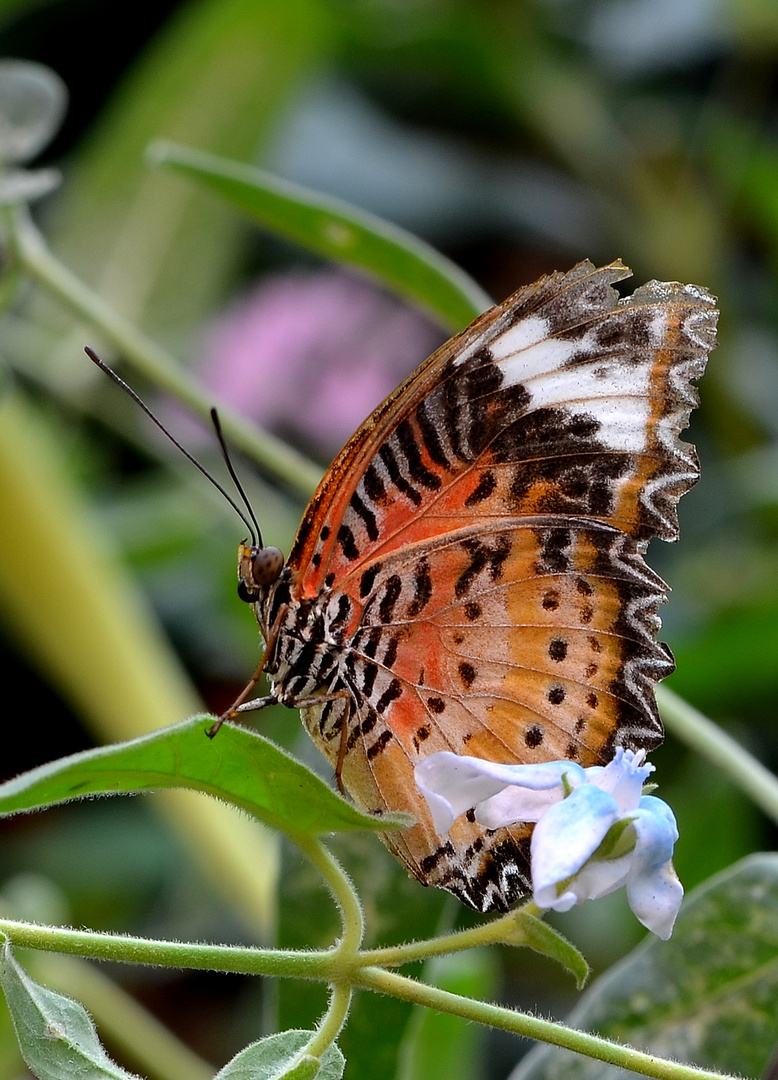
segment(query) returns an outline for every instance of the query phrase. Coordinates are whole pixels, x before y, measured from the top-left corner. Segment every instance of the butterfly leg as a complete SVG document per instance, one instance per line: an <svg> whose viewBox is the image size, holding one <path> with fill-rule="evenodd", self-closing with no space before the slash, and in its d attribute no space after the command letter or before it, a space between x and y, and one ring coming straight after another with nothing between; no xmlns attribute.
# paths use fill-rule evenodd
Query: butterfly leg
<svg viewBox="0 0 778 1080"><path fill-rule="evenodd" d="M266 661L270 654L277 638L284 617L288 608L286 604L279 611L273 626L267 635L265 648L261 658L251 678L240 694L230 707L220 715L206 733L212 739L217 733L224 722L233 718L238 712L259 710L277 702L277 698L271 695L249 701L246 700L257 684L263 672Z"/></svg>
<svg viewBox="0 0 778 1080"><path fill-rule="evenodd" d="M335 769L335 776L338 789L343 796L347 795L342 780L342 767L347 752L348 730L348 721L351 711L350 707L352 699L347 690L342 689L328 693L317 694L302 698L287 701L283 703L290 706L300 708L322 705L332 701L345 700L345 708L341 724L339 748Z"/></svg>
<svg viewBox="0 0 778 1080"><path fill-rule="evenodd" d="M253 690L261 676L267 654L266 650L252 677L236 700L226 711L221 714L206 732L209 738L213 738L217 733L224 722L230 720L239 712L256 710L264 708L271 704L276 703L277 699L271 695L249 701L245 700Z"/></svg>

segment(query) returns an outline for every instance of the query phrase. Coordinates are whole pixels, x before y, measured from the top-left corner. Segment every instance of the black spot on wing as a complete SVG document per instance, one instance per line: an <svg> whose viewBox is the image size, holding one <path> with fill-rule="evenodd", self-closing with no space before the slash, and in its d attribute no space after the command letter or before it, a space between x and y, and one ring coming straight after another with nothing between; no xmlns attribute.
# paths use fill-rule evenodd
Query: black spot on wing
<svg viewBox="0 0 778 1080"><path fill-rule="evenodd" d="M372 659L376 657L377 652L382 636L382 627L370 627L365 636L364 643L360 640L354 645L366 656Z"/></svg>
<svg viewBox="0 0 778 1080"><path fill-rule="evenodd" d="M544 739L544 732L542 727L536 724L529 726L524 735L526 745L532 749L536 748L541 745Z"/></svg>
<svg viewBox="0 0 778 1080"><path fill-rule="evenodd" d="M571 568L570 548L572 541L572 535L570 530L562 527L536 529L535 533L539 547L538 556L536 562L536 571L538 575L557 574L564 574L570 572Z"/></svg>
<svg viewBox="0 0 778 1080"><path fill-rule="evenodd" d="M395 634L389 638L382 660L383 665L389 668L391 668L395 661L397 656L398 645L400 638L400 634Z"/></svg>
<svg viewBox="0 0 778 1080"><path fill-rule="evenodd" d="M418 485L432 491L436 491L440 489L442 482L438 475L427 468L422 459L411 423L406 419L399 424L396 431L397 444L406 461L408 473L412 481Z"/></svg>
<svg viewBox="0 0 778 1080"><path fill-rule="evenodd" d="M441 442L435 417L431 415L431 403L429 399L423 399L417 408L415 415L416 422L418 426L423 445L431 461L445 468L450 466L449 458Z"/></svg>
<svg viewBox="0 0 778 1080"><path fill-rule="evenodd" d="M384 587L384 592L379 605L378 612L379 621L385 625L391 622L393 617L396 605L401 593L402 587L402 583L400 577L395 574L388 578Z"/></svg>
<svg viewBox="0 0 778 1080"><path fill-rule="evenodd" d="M471 687L477 675L477 671L473 665L467 661L463 661L458 666L458 672L463 685L468 689Z"/></svg>
<svg viewBox="0 0 778 1080"><path fill-rule="evenodd" d="M391 703L399 698L402 693L402 685L399 679L393 678L376 703L375 707L377 712L382 715Z"/></svg>
<svg viewBox="0 0 778 1080"><path fill-rule="evenodd" d="M433 852L421 860L420 867L423 873L428 876L434 871L442 859L446 859L454 857L456 853L454 848L450 841L440 846Z"/></svg>
<svg viewBox="0 0 778 1080"><path fill-rule="evenodd" d="M378 454L385 466L389 477L394 486L411 501L417 507L422 501L422 496L418 489L411 485L402 473L390 444L386 442L380 448Z"/></svg>
<svg viewBox="0 0 778 1080"><path fill-rule="evenodd" d="M414 595L408 608L408 616L417 617L427 605L432 595L433 585L428 560L422 557L416 564L414 568Z"/></svg>
<svg viewBox="0 0 778 1080"><path fill-rule="evenodd" d="M364 599L372 592L376 577L380 571L381 567L381 563L374 563L364 571L360 579L360 597Z"/></svg>
<svg viewBox="0 0 778 1080"><path fill-rule="evenodd" d="M551 659L558 663L564 661L567 655L568 649L568 642L563 638L553 638L549 644L548 650L548 654Z"/></svg>
<svg viewBox="0 0 778 1080"><path fill-rule="evenodd" d="M353 561L359 557L359 551L357 547L353 533L349 527L343 524L338 528L337 540L340 545L346 559Z"/></svg>
<svg viewBox="0 0 778 1080"><path fill-rule="evenodd" d="M374 542L377 541L380 535L375 514L364 502L358 492L354 491L350 500L350 508L361 520L365 528L369 539Z"/></svg>
<svg viewBox="0 0 778 1080"><path fill-rule="evenodd" d="M487 469L483 473L476 487L465 500L465 505L470 508L477 505L487 499L494 491L497 485L497 481L495 475L492 471Z"/></svg>
<svg viewBox="0 0 778 1080"><path fill-rule="evenodd" d="M462 544L470 557L470 562L461 573L455 582L455 595L460 598L467 594L477 576L488 563L488 552L485 546L476 540L467 540Z"/></svg>
<svg viewBox="0 0 778 1080"><path fill-rule="evenodd" d="M392 500L386 488L375 461L371 461L368 465L363 476L362 485L366 495L371 502L378 505L386 505L390 504Z"/></svg>
<svg viewBox="0 0 778 1080"><path fill-rule="evenodd" d="M363 671L363 676L361 688L362 693L368 698L372 696L376 678L379 670L378 665L372 662L364 664Z"/></svg>
<svg viewBox="0 0 778 1080"><path fill-rule="evenodd" d="M382 753L393 737L392 733L389 729L385 729L372 744L367 748L366 755L368 760L372 760L377 756Z"/></svg>

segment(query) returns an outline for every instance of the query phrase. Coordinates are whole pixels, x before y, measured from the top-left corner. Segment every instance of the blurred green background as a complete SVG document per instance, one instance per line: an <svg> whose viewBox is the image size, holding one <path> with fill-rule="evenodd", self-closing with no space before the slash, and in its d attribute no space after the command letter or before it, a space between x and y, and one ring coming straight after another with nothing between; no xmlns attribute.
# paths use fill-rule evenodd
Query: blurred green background
<svg viewBox="0 0 778 1080"><path fill-rule="evenodd" d="M689 436L698 445L703 478L680 506L682 541L672 548L654 542L648 557L673 588L662 630L679 663L669 685L727 728L769 766L778 757L778 101L778 9L772 0L352 0L210 0L115 6L91 0L1 0L1 54L49 64L67 83L72 103L62 130L38 162L62 169L64 185L33 210L57 257L214 389L323 465L362 417L447 334L423 314L248 224L188 180L145 165L144 149L160 137L247 162L353 203L417 233L466 269L497 300L549 270L621 257L644 279L679 279L707 286L720 297L721 329ZM38 286L20 281L0 320L0 387L6 406L2 472L2 653L6 725L3 777L86 746L178 719L198 702L187 677L211 709L225 708L252 670L259 650L253 616L234 596L234 549L242 531L228 507L83 357L84 343L115 359L105 341ZM83 805L1 823L0 848L4 908L103 929L226 941L275 940L287 945L325 944L336 926L319 881L292 851L282 853L278 917L270 893L256 908L219 862L220 838L156 814L154 799ZM123 971L110 972L202 1055L217 1064L276 1024L311 1025L324 1003L318 987L267 987L235 978ZM523 1050L517 1041L418 1018L400 1004L364 998L342 1043L352 1077L424 1076L431 1046L443 1077L504 1077ZM661 791L680 819L676 866L688 888L747 852L774 845L774 832L731 786L671 737L655 756ZM372 836L336 845L363 889L373 936L390 942L468 921L468 913L408 881ZM433 973L447 985L470 987L511 1004L563 1012L575 995L551 967L508 950ZM562 924L600 971L641 936L617 897L573 912ZM287 551L305 500L240 463L267 541ZM211 435L178 407L132 377L169 425L215 471L221 471ZM149 671L131 651L112 669L101 651L100 596L118 638L137 640ZM262 730L316 763L292 712L261 718ZM94 570L94 597L74 611L72 583ZM0 1053L0 1080L19 1074L11 1045ZM125 727L111 727L117 708L129 713ZM266 868L269 886L276 883L271 845ZM145 692L157 703L154 717L141 704Z"/></svg>

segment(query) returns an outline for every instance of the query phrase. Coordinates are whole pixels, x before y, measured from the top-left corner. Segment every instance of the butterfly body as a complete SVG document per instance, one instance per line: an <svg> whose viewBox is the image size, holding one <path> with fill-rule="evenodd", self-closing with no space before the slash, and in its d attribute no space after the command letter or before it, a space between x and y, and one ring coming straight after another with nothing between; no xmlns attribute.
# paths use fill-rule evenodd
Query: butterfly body
<svg viewBox="0 0 778 1080"><path fill-rule="evenodd" d="M464 816L444 838L437 835L413 777L413 767L426 754L445 749L511 764L569 758L585 766L607 763L616 747L652 749L662 739L652 686L673 670L672 655L656 638L666 586L642 558L651 536L673 539L678 531L674 504L698 477L695 452L677 438L697 400L692 381L701 375L714 340L715 310L711 296L692 286L653 283L620 301L611 284L628 273L619 263L598 270L585 262L566 274L552 274L496 306L427 360L367 419L336 459L308 507L286 566L264 562L267 580L247 587L268 647L265 670L272 680L271 698L301 708L304 725L358 805L367 811L407 810L418 824L384 839L417 879L449 889L477 910L506 909L528 889L529 825L487 831Z"/></svg>

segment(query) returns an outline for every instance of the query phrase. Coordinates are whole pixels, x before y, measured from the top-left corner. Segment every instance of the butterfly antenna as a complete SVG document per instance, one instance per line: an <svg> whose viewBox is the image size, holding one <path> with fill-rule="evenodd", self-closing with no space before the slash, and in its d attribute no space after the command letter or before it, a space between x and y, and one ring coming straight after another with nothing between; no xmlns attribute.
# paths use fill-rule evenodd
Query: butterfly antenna
<svg viewBox="0 0 778 1080"><path fill-rule="evenodd" d="M263 547L261 531L249 499L233 465L227 443L224 436L219 415L216 407L211 407L210 416L222 453L226 466L254 526L259 547Z"/></svg>
<svg viewBox="0 0 778 1080"><path fill-rule="evenodd" d="M220 493L236 512L248 529L252 543L255 545L259 531L255 517L239 484L238 489L249 511L251 521L242 509L225 489L207 470L167 429L131 386L127 383L96 354L88 345L84 351L96 366L113 380L142 410L166 437L201 473ZM224 442L220 427L217 427L217 433L224 453ZM227 457L228 468L233 479L237 482L231 463Z"/></svg>

